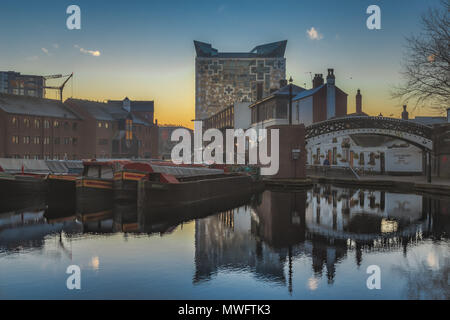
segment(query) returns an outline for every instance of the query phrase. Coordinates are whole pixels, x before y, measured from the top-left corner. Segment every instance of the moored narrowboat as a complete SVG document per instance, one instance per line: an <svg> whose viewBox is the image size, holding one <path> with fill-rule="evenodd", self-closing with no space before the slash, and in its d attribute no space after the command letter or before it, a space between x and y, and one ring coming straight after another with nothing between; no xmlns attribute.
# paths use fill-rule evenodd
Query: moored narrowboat
<svg viewBox="0 0 450 320"><path fill-rule="evenodd" d="M107 210L112 210L113 204L113 189L114 173L122 168L123 165L130 161L124 160L101 161L92 160L83 162L84 168L82 176L76 179L76 212L82 214L101 212Z"/></svg>

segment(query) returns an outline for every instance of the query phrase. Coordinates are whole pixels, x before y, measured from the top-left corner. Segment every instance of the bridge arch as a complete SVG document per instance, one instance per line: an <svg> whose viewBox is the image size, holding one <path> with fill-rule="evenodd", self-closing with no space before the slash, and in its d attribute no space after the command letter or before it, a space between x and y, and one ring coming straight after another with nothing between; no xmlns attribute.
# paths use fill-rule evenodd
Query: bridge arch
<svg viewBox="0 0 450 320"><path fill-rule="evenodd" d="M428 152L433 151L432 132L432 127L405 120L383 117L359 116L349 116L331 119L316 123L306 127L306 140L307 144L314 145L323 142L332 138L347 135L357 134L378 135L388 136L400 139L416 146Z"/></svg>

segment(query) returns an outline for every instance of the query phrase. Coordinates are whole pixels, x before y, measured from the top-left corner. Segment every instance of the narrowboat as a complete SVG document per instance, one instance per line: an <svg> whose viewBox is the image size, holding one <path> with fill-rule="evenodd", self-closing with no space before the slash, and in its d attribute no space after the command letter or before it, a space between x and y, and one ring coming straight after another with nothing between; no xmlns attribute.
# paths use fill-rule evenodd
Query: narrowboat
<svg viewBox="0 0 450 320"><path fill-rule="evenodd" d="M197 176L216 175L225 173L223 169L212 169L199 165L177 165L171 162L159 161L151 161L145 162L141 161L139 162L130 162L123 165L120 171L115 172L114 177L114 198L115 202L125 202L137 204L137 189L138 181L143 180L152 180L156 179L165 183L176 182L180 179L191 176Z"/></svg>
<svg viewBox="0 0 450 320"><path fill-rule="evenodd" d="M101 212L108 210L112 210L113 204L113 184L115 172L121 169L123 165L130 162L126 160L113 160L103 161L89 160L83 162L84 167L82 176L77 178L76 179L76 211L81 214Z"/></svg>
<svg viewBox="0 0 450 320"><path fill-rule="evenodd" d="M0 172L0 212L8 211L28 207L45 201L45 198L47 194L47 185L43 176L28 174L18 174L14 175Z"/></svg>
<svg viewBox="0 0 450 320"><path fill-rule="evenodd" d="M46 179L48 187L48 193L47 200L49 209L57 211L61 209L66 210L75 210L76 202L76 181L77 177L76 175L62 174L49 174Z"/></svg>
<svg viewBox="0 0 450 320"><path fill-rule="evenodd" d="M137 196L138 210L141 216L146 216L149 221L157 221L163 219L169 220L183 218L183 212L187 212L189 208L196 208L196 210L207 208L204 212L209 212L218 206L223 207L233 199L247 198L256 193L260 192L264 189L264 185L262 181L249 174L243 173L230 173L224 172L220 174L183 176L178 178L172 175L165 173L151 173L148 180L143 180L139 183Z"/></svg>

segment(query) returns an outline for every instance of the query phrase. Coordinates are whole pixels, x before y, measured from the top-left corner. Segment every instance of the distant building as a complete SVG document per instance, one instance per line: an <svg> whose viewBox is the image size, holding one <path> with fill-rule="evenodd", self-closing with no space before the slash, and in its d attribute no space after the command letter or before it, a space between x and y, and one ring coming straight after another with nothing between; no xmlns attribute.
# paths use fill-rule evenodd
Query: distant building
<svg viewBox="0 0 450 320"><path fill-rule="evenodd" d="M0 93L0 158L7 158L38 159L78 159L82 156L80 152L81 140L84 131L82 127L83 119L80 115L68 108L65 104L55 100Z"/></svg>
<svg viewBox="0 0 450 320"><path fill-rule="evenodd" d="M18 95L30 96L42 98L45 96L45 79L43 76L31 75L20 74L19 72L9 71L0 71L0 93L4 93Z"/></svg>
<svg viewBox="0 0 450 320"><path fill-rule="evenodd" d="M171 159L171 154L173 147L179 142L175 141L171 141L171 136L173 131L180 128L188 130L191 134L192 137L193 133L193 130L181 126L171 125L160 125L158 131L159 129L159 139L158 143L159 153L161 159L166 160Z"/></svg>
<svg viewBox="0 0 450 320"><path fill-rule="evenodd" d="M269 94L273 88L278 88L279 81L286 78L286 60L284 56L287 41L281 41L258 46L246 53L224 53L212 48L211 44L194 41L196 53L195 73L196 81L196 100L195 115L196 119L206 119L226 107L236 102L252 102L260 99Z"/></svg>
<svg viewBox="0 0 450 320"><path fill-rule="evenodd" d="M106 103L71 98L66 100L65 104L72 110L83 116L84 120L83 125L82 153L84 158L158 158L158 131L157 122L153 122L154 101L132 101L126 98L122 101L109 101Z"/></svg>
<svg viewBox="0 0 450 320"><path fill-rule="evenodd" d="M289 96L290 92L289 89L290 85L286 85L286 81L280 81L280 88L269 95L253 103L249 106L251 114L251 119L250 126L256 128L265 128L274 125L280 125L289 124ZM292 98L296 96L300 93L306 91L304 88L292 84ZM294 109L294 106L292 102L293 113L292 124L298 124L299 122L298 115Z"/></svg>

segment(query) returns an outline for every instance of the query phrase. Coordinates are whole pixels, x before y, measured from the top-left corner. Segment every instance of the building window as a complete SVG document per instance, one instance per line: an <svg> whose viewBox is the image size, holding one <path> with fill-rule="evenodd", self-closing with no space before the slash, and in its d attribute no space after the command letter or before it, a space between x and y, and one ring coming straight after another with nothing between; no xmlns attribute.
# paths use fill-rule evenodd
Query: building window
<svg viewBox="0 0 450 320"><path fill-rule="evenodd" d="M72 128L75 132L77 129L78 124L76 122L75 121L72 125Z"/></svg>
<svg viewBox="0 0 450 320"><path fill-rule="evenodd" d="M78 139L74 137L73 139L72 137L72 143L73 145L77 145Z"/></svg>
<svg viewBox="0 0 450 320"><path fill-rule="evenodd" d="M126 140L132 140L133 136L132 120L131 119L127 119L126 122Z"/></svg>
<svg viewBox="0 0 450 320"><path fill-rule="evenodd" d="M59 125L59 121L55 120L53 123L53 127L55 128L59 128L60 124Z"/></svg>
<svg viewBox="0 0 450 320"><path fill-rule="evenodd" d="M29 144L30 142L30 137L28 136L24 136L23 139L23 143L25 144Z"/></svg>
<svg viewBox="0 0 450 320"><path fill-rule="evenodd" d="M60 144L60 139L61 138L57 137L54 139L54 143L55 145Z"/></svg>
<svg viewBox="0 0 450 320"><path fill-rule="evenodd" d="M43 140L43 144L46 145L50 144L50 138L49 137L45 137Z"/></svg>
<svg viewBox="0 0 450 320"><path fill-rule="evenodd" d="M30 120L28 118L24 118L24 124L26 128L29 128L30 126Z"/></svg>
<svg viewBox="0 0 450 320"><path fill-rule="evenodd" d="M33 140L33 143L36 144L40 144L40 137L39 136L35 136Z"/></svg>
<svg viewBox="0 0 450 320"><path fill-rule="evenodd" d="M36 119L34 121L34 127L37 129L41 128L40 127L40 120Z"/></svg>
<svg viewBox="0 0 450 320"><path fill-rule="evenodd" d="M12 123L13 127L17 128L18 126L18 121L17 117L12 117Z"/></svg>
<svg viewBox="0 0 450 320"><path fill-rule="evenodd" d="M48 120L44 120L44 128L47 129L50 127L50 122Z"/></svg>
<svg viewBox="0 0 450 320"><path fill-rule="evenodd" d="M105 123L104 125L107 130L109 128L109 124L105 122Z"/></svg>
<svg viewBox="0 0 450 320"><path fill-rule="evenodd" d="M101 128L102 127L102 123L100 122L98 122L98 128Z"/></svg>
<svg viewBox="0 0 450 320"><path fill-rule="evenodd" d="M70 139L67 137L65 137L64 140L64 144L66 145L70 144Z"/></svg>
<svg viewBox="0 0 450 320"><path fill-rule="evenodd" d="M359 156L359 165L364 165L365 163L364 158L364 154L362 151Z"/></svg>
<svg viewBox="0 0 450 320"><path fill-rule="evenodd" d="M12 143L15 144L19 144L19 136L12 136Z"/></svg>

